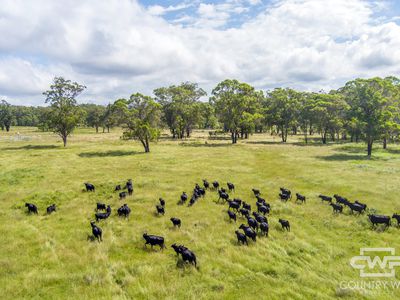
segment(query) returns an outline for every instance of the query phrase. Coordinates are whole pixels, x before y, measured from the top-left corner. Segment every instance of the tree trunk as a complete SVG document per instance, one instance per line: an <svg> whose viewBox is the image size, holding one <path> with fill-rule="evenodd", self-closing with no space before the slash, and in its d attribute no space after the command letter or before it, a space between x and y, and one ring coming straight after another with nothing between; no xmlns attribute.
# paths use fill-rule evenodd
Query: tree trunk
<svg viewBox="0 0 400 300"><path fill-rule="evenodd" d="M96 133L98 133L98 131L99 127L97 125L96 127Z"/></svg>
<svg viewBox="0 0 400 300"><path fill-rule="evenodd" d="M5 127L7 132L11 131L10 130L10 125L6 124Z"/></svg>
<svg viewBox="0 0 400 300"><path fill-rule="evenodd" d="M373 140L370 138L369 137L367 144L367 153L368 157L371 157L372 153L372 148Z"/></svg>
<svg viewBox="0 0 400 300"><path fill-rule="evenodd" d="M326 144L327 141L326 136L327 135L326 131L323 131L322 136L322 143L325 144Z"/></svg>
<svg viewBox="0 0 400 300"><path fill-rule="evenodd" d="M109 134L110 130L110 126L107 126L107 131Z"/></svg>
<svg viewBox="0 0 400 300"><path fill-rule="evenodd" d="M232 130L231 132L231 136L232 144L235 144L236 142L235 138L236 136L235 132Z"/></svg>
<svg viewBox="0 0 400 300"><path fill-rule="evenodd" d="M245 135L245 139L248 139L248 132L246 132Z"/></svg>
<svg viewBox="0 0 400 300"><path fill-rule="evenodd" d="M105 133L105 127L103 125L102 129L102 132Z"/></svg>
<svg viewBox="0 0 400 300"><path fill-rule="evenodd" d="M62 137L64 147L68 146L67 145L67 137L68 136L64 135Z"/></svg>
<svg viewBox="0 0 400 300"><path fill-rule="evenodd" d="M387 149L387 139L385 136L383 139L383 149Z"/></svg>
<svg viewBox="0 0 400 300"><path fill-rule="evenodd" d="M186 137L189 138L190 136L190 128L188 128L190 127L186 128Z"/></svg>

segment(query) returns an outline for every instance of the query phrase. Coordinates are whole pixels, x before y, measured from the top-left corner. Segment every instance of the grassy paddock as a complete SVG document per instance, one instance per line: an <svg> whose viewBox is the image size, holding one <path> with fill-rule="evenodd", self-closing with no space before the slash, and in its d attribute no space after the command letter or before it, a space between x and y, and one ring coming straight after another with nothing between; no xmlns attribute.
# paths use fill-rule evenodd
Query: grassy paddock
<svg viewBox="0 0 400 300"><path fill-rule="evenodd" d="M151 153L145 155L140 144L133 141L122 141L118 130L105 134L95 134L92 129L80 129L70 140L67 148L63 148L60 139L50 133L42 133L30 128L12 128L11 133L0 132L0 233L2 240L0 247L0 284L2 299L31 298L64 299L112 298L125 299L330 299L341 297L352 299L394 299L400 297L399 289L351 290L339 286L341 281L361 280L357 271L348 264L351 257L359 254L359 247L395 247L400 252L398 228L372 230L366 216L333 215L331 207L320 202L316 195L337 193L354 200L365 202L379 213L388 214L399 211L400 147L391 145L387 151L376 149L371 160L366 159L364 144L321 145L315 142L308 146L291 136L286 146L268 135L256 135L233 146L224 138L208 139L208 132L196 132L193 138L182 141L172 141L165 136L156 144L151 145ZM235 182L237 188L234 195L256 206L250 188L259 188L272 207L269 238L261 238L247 246L238 246L234 232L242 221L239 217L237 225L227 221L226 206L215 204L216 194L210 193L191 208L176 205L182 190L190 193L195 183L203 179ZM99 222L104 234L103 243L87 242L96 201L112 204L113 213L109 220ZM132 210L130 221L117 218L116 209L122 204L113 189L117 183L124 183L129 177L134 180L135 196L126 200ZM197 254L199 269L180 264L170 246L174 242L183 243ZM145 250L142 235L145 231L165 237L168 249L161 251ZM277 196L280 185L307 196L307 204L281 203ZM154 213L158 197L166 198L166 216L157 218ZM24 202L35 202L39 209L39 217L25 214ZM278 217L290 219L292 229L290 233L280 231ZM44 216L45 207L54 202L59 210L51 216ZM87 180L97 187L96 193L81 192ZM169 217L182 218L182 229L173 229Z"/></svg>

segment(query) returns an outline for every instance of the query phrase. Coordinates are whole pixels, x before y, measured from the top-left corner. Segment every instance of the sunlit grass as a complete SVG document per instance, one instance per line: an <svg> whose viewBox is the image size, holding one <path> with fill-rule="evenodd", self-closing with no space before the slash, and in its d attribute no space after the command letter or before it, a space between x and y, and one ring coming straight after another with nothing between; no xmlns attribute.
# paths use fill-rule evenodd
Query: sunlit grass
<svg viewBox="0 0 400 300"><path fill-rule="evenodd" d="M331 207L320 202L316 195L338 193L351 199L365 202L379 213L388 214L399 212L400 147L389 145L389 150L380 150L378 144L371 160L366 159L364 144L332 144L322 147L316 139L309 147L303 144L301 137L289 137L290 144L285 145L267 134L251 136L249 140L233 146L224 138L209 140L207 132L196 132L192 138L182 141L174 141L165 137L151 147L151 153L144 154L139 142L119 140L120 130L114 130L109 134L95 134L92 129L79 130L70 140L66 149L56 136L29 128L14 128L9 134L0 133L0 232L2 239L0 247L0 283L2 299L28 298L69 299L95 298L172 299L330 299L338 297L353 299L394 299L400 297L399 290L355 291L340 289L340 281L359 280L358 270L353 270L349 264L351 257L359 254L359 247L395 247L399 251L399 229L392 227L387 230L372 230L366 216L333 215ZM259 238L247 247L238 245L234 232L243 220L239 218L237 225L228 221L225 205L215 204L216 192L210 192L191 208L176 205L182 191L191 192L195 183L204 179L236 183L236 196L256 206L250 188L259 188L272 207L269 238ZM111 204L113 211L109 220L99 222L104 234L102 243L86 241L97 201ZM113 191L116 184L122 184L131 177L135 186L135 196L126 200L132 211L130 220L117 218L116 209L123 203ZM197 254L199 269L179 264L175 253L169 246L174 242L184 244ZM307 204L281 203L276 196L281 185L307 196ZM168 248L163 251L144 249L142 235L145 231L165 237ZM155 206L160 196L167 200L166 216L155 217ZM25 213L24 202L34 202L39 206L39 216L30 216ZM290 233L280 231L279 217L290 220L292 229ZM173 229L169 217L182 218L182 229ZM96 193L82 192L86 181L96 184ZM45 217L45 207L57 203L58 212Z"/></svg>

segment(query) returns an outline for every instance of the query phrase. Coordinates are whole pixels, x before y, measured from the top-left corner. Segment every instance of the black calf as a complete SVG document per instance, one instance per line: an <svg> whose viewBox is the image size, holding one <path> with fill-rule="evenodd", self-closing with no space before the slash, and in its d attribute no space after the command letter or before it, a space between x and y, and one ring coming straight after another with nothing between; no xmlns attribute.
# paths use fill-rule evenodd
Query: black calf
<svg viewBox="0 0 400 300"><path fill-rule="evenodd" d="M99 227L92 221L90 224L91 224L92 230L92 231L94 238L96 238L99 242L102 241L102 229Z"/></svg>
<svg viewBox="0 0 400 300"><path fill-rule="evenodd" d="M29 208L28 209L28 213L31 213L38 214L38 210L36 205L34 204L29 203L25 203L25 207Z"/></svg>
<svg viewBox="0 0 400 300"><path fill-rule="evenodd" d="M95 186L93 184L89 183L84 183L86 190L87 192L91 191L89 192L94 192L95 190Z"/></svg>
<svg viewBox="0 0 400 300"><path fill-rule="evenodd" d="M331 203L330 202L330 206L332 206L334 214L335 213L342 213L343 211L343 206L339 204Z"/></svg>
<svg viewBox="0 0 400 300"><path fill-rule="evenodd" d="M298 193L296 193L296 201L300 201L305 203L306 202L306 198L305 196Z"/></svg>
<svg viewBox="0 0 400 300"><path fill-rule="evenodd" d="M156 206L156 210L158 215L162 214L163 215L165 214L165 210L163 206L157 205Z"/></svg>
<svg viewBox="0 0 400 300"><path fill-rule="evenodd" d="M290 231L290 224L288 220L280 219L279 218L279 222L281 225L283 230L287 229L285 230Z"/></svg>
<svg viewBox="0 0 400 300"><path fill-rule="evenodd" d="M171 223L172 221L174 227L176 226L180 228L181 226L181 220L178 218L172 217L171 219L170 217Z"/></svg>
<svg viewBox="0 0 400 300"><path fill-rule="evenodd" d="M121 200L126 198L127 194L126 192L120 192L119 195L119 199Z"/></svg>
<svg viewBox="0 0 400 300"><path fill-rule="evenodd" d="M53 204L49 206L48 206L46 210L47 212L47 214L51 214L51 213L56 211L56 206L57 205Z"/></svg>
<svg viewBox="0 0 400 300"><path fill-rule="evenodd" d="M235 187L233 183L228 182L227 185L228 188L230 192L235 190Z"/></svg>

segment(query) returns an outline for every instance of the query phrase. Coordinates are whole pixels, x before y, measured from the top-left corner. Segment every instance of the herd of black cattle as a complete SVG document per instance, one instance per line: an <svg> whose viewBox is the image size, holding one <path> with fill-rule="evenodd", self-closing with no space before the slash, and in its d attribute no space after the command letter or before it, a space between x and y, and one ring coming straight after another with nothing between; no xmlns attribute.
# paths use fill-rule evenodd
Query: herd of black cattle
<svg viewBox="0 0 400 300"><path fill-rule="evenodd" d="M248 238L256 242L257 234L268 237L269 229L269 223L267 217L271 210L271 206L261 195L260 190L252 188L252 191L256 199L256 203L257 211L252 211L251 205L238 198L230 199L229 193L235 192L235 185L232 183L227 183L227 189L220 187L219 183L215 181L210 184L207 180L203 180L203 188L197 182L190 199L185 191L181 194L178 205L183 205L189 200L188 206L192 206L200 199L205 196L207 190L213 190L218 192L218 197L217 203L226 203L228 207L227 213L230 221L236 222L239 217L247 219L247 225L241 224L235 232L239 244L244 244L248 245ZM328 202L333 209L333 213L343 213L345 206L349 208L351 214L355 213L362 214L368 210L367 205L358 201L352 202L341 196L336 194L332 197L324 195L318 195L322 202ZM89 238L93 240L102 241L102 229L95 223L107 219L111 214L111 206L101 203L97 203L95 216L96 222L91 221L92 234ZM183 261L188 262L197 266L196 256L193 251L182 245L174 244L170 246L173 248L177 255L181 255ZM161 249L165 248L165 242L164 237L144 233L145 247L150 244L152 249L156 244ZM124 187L117 185L114 191L119 193L119 199L123 200L129 195L133 195L133 182L129 178ZM391 226L391 217L384 215L368 214L368 217L371 222L373 227L380 224ZM279 198L283 201L286 202L292 199L292 192L288 189L284 188L280 188ZM127 204L123 204L117 211L118 216L128 218L131 212ZM159 198L159 204L156 205L156 215L164 215L166 203L164 199ZM288 220L282 219L278 219L283 231L284 230L290 231L290 224ZM31 203L25 203L29 213L37 214L38 210L36 205ZM172 216L171 221L174 227L181 227L181 219ZM306 203L306 196L296 193L296 202ZM85 183L85 188L87 192L95 192L95 186L90 183ZM47 215L56 211L56 205L52 204L46 208ZM396 219L398 226L400 223L400 214L393 214L392 218Z"/></svg>

